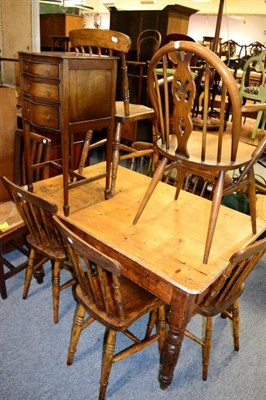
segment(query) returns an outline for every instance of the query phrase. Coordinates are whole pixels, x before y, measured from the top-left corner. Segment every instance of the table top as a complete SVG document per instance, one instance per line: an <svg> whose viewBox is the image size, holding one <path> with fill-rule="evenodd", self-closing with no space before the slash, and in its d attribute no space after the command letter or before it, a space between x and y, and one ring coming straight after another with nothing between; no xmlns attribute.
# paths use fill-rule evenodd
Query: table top
<svg viewBox="0 0 266 400"><path fill-rule="evenodd" d="M137 269L141 270L141 274L158 286L160 281L165 284L162 297L166 302L170 302L171 288L176 287L190 294L201 294L220 275L225 268L231 255L237 250L254 241L265 229L265 222L258 220L257 235L252 235L250 217L221 205L208 264L202 263L211 205L211 201L181 190L178 200L174 200L175 188L160 181L138 223L133 226L133 219L150 181L149 177L119 166L117 179L116 194L110 200L104 200L104 179L74 188L70 190L70 217L64 217L62 206L62 177L56 177L34 184L34 190L36 194L55 202L59 207L59 215L74 224L100 243L113 255L121 255L120 261L126 264L124 271L129 278L131 274L130 267L138 274ZM85 168L85 175L98 172L104 168L104 163ZM156 294L160 295L161 287Z"/></svg>

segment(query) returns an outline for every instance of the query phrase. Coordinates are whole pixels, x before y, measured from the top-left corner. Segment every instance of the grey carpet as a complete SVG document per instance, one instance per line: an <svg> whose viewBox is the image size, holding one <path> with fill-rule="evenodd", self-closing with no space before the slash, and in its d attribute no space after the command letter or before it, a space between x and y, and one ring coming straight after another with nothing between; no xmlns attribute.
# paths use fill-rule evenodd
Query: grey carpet
<svg viewBox="0 0 266 400"><path fill-rule="evenodd" d="M84 331L81 337L73 365L68 367L66 363L67 350L75 305L70 288L61 293L60 305L59 324L55 326L52 321L51 280L51 270L48 264L44 283L38 286L34 280L30 289L28 298L23 301L21 297L24 277L24 271L7 281L8 298L4 301L0 299L0 400L66 400L70 399L89 400L97 400L102 347L103 327L96 322ZM111 371L106 399L119 400L162 400L166 399L199 400L266 400L266 321L265 317L266 295L266 258L264 258L252 273L247 282L245 291L240 299L240 352L234 352L230 322L219 317L214 320L213 339L208 381L204 383L201 378L201 347L185 338L172 384L167 390L161 391L158 381L158 353L156 344L114 365ZM190 329L201 330L201 319L194 319L190 324ZM145 321L138 321L135 327L136 332L143 328ZM118 348L127 340L118 335ZM10 257L15 258L17 253L11 253Z"/></svg>

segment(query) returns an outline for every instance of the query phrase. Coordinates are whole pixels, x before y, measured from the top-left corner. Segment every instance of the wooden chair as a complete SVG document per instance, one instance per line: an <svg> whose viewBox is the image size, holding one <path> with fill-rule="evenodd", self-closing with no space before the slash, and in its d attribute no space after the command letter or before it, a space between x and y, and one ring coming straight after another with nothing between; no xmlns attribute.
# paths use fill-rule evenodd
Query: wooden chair
<svg viewBox="0 0 266 400"><path fill-rule="evenodd" d="M213 193L212 203L203 262L207 264L209 256L220 206L223 195L238 191L247 186L248 190L252 228L252 232L256 233L256 207L255 184L253 165L264 150L266 145L266 138L263 139L257 148L240 141L242 111L251 111L266 110L266 104L258 104L242 107L239 89L232 74L218 56L206 48L196 43L183 41L166 44L156 53L151 61L148 76L148 92L156 114L154 131L160 137L156 144L157 150L162 156L161 161L153 176L149 187L139 207L133 223L136 224L156 186L163 176L165 169L177 167L179 176L175 198L177 199L187 171L199 175L208 173L214 176L216 181ZM196 90L194 80L196 75L191 73L190 64L193 56L198 56L206 61L202 77L204 84L204 100L202 106L202 122L200 130L194 131L191 115ZM208 113L210 109L209 86L210 76L215 70L219 74L222 82L220 110L219 114L220 118L218 122L219 132L210 131L208 124ZM167 62L169 53L172 53L171 58L176 57L178 61L169 93L167 78ZM229 96L231 101L233 121L225 130L225 119L226 101ZM241 167L243 171L238 179L225 188L225 177L228 172L238 171ZM159 84L156 68L159 62L163 65L164 73L164 83L163 88ZM173 111L169 107L169 98L173 101ZM170 126L170 111L173 112L173 119Z"/></svg>
<svg viewBox="0 0 266 400"><path fill-rule="evenodd" d="M257 55L249 58L246 62L243 68L243 73L241 81L240 90L240 94L244 104L245 104L248 99L254 102L259 102L266 103L266 75L265 70L266 54L266 50ZM258 112L255 125L254 125L251 137L253 139L255 139L259 126L264 130L266 122L266 111L262 110Z"/></svg>
<svg viewBox="0 0 266 400"><path fill-rule="evenodd" d="M121 90L123 101L116 101L116 108L115 117L116 129L114 143L114 153L112 175L112 181L109 195L113 195L115 191L115 183L117 170L117 166L119 161L119 150L129 152L129 147L122 144L121 139L122 125L126 126L137 123L139 120L152 119L154 115L154 110L143 105L130 103L130 97L127 72L126 55L130 48L131 44L131 39L126 34L110 30L96 29L77 29L70 31L69 35L71 43L78 53L85 53L86 51L93 55L94 51L98 56L111 55L117 55L120 57L121 71L119 71L121 76L120 82L118 82L118 86ZM80 173L85 165L89 149L91 149L91 140L93 132L89 131L86 136L85 141L85 145L82 152L80 167ZM130 156L137 157L139 152L135 151Z"/></svg>
<svg viewBox="0 0 266 400"><path fill-rule="evenodd" d="M105 398L109 375L113 364L157 341L161 350L164 343L166 330L165 313L163 302L131 281L121 275L121 264L116 260L102 253L82 239L82 233L78 236L72 232L70 223L65 224L57 217L53 217L64 242L78 280L78 284L75 288L75 298L77 302L67 360L68 365L72 364L80 335L83 330L96 320L106 327L104 339L99 395L98 399L102 400ZM135 336L129 329L132 324L149 312L149 317L145 334L142 339ZM133 341L132 345L115 354L116 332L121 332ZM157 324L156 332L152 333L155 324ZM84 320L85 313L89 316Z"/></svg>
<svg viewBox="0 0 266 400"><path fill-rule="evenodd" d="M143 81L147 79L147 71L149 62L156 51L160 48L162 39L161 34L158 30L152 29L147 29L140 32L137 38L136 60L128 60L127 63L128 67L130 67L128 74L128 76L133 78L133 83L137 81L138 82L137 99L138 104L143 100L144 104L147 104L146 93L146 89L143 97Z"/></svg>
<svg viewBox="0 0 266 400"><path fill-rule="evenodd" d="M28 257L29 251L26 242L26 235L28 231L27 227L23 222L14 202L8 197L0 203L1 215L1 224L5 222L5 227L0 230L0 294L3 299L7 299L6 280L23 270L27 266L27 261L22 261L19 265L12 264L5 254L15 249L23 256ZM47 163L50 157L51 140L41 135L30 133L30 141L32 152L32 156L31 161L33 177L33 182L47 178L49 173ZM18 185L27 185L24 157L24 139L22 130L16 130L13 140L14 153L12 159L14 170L10 177ZM35 271L34 275L38 283L42 283L43 279L43 272L41 268ZM1 172L4 176L5 171Z"/></svg>
<svg viewBox="0 0 266 400"><path fill-rule="evenodd" d="M72 273L72 269L67 257L59 236L55 228L52 217L57 213L57 206L16 185L3 176L3 181L9 191L12 198L29 232L27 236L27 242L30 248L30 252L26 269L25 280L23 294L23 299L26 299L29 289L34 271L49 260L53 263L52 276L53 307L54 313L54 323L58 323L58 319L59 299L60 291L75 283L74 277L60 285L60 271L63 267Z"/></svg>
<svg viewBox="0 0 266 400"><path fill-rule="evenodd" d="M266 239L262 239L247 247L236 252L230 259L230 263L224 272L208 293L202 300L196 309L194 315L199 314L206 318L205 331L202 339L187 329L184 334L197 343L202 346L202 379L207 380L209 361L210 357L212 333L212 325L213 317L219 314L223 317L232 319L234 344L234 350L239 351L239 312L238 299L243 292L246 279L257 264L266 251Z"/></svg>

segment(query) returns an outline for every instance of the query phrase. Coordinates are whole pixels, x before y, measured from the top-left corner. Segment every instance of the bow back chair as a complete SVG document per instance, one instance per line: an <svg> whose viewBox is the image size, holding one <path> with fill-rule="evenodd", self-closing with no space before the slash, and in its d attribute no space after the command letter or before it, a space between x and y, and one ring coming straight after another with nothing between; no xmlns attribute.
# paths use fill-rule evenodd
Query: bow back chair
<svg viewBox="0 0 266 400"><path fill-rule="evenodd" d="M56 216L54 219L64 242L78 280L78 284L75 288L75 298L77 302L67 360L68 366L73 363L74 356L81 332L93 322L97 321L105 326L105 329L99 395L98 400L104 400L108 383L109 375L113 364L157 341L161 351L165 338L165 312L163 302L122 275L122 267L119 261L101 252L82 239L82 232L74 235L70 221L65 223ZM147 313L149 313L146 331L142 340L129 330L131 325ZM118 332L124 333L134 344L115 354L116 337ZM157 331L153 333L153 326L157 324ZM85 312L89 316L84 320Z"/></svg>
<svg viewBox="0 0 266 400"><path fill-rule="evenodd" d="M132 158L144 155L138 153L135 149L133 152L131 147L121 144L122 125L126 127L130 124L136 124L138 121L152 118L154 114L153 109L140 104L134 104L130 103L130 98L128 78L126 56L131 46L131 41L130 37L123 33L111 30L95 29L86 29L78 29L70 31L69 35L71 43L78 53L82 53L97 54L99 57L109 55L118 55L120 59L121 70L120 73L121 78L118 84L121 88L122 97L123 101L116 101L115 121L116 125L113 154L112 183L111 181L110 195L113 195L115 191L115 184L118 162L125 158ZM80 174L87 159L88 153L91 148L92 131L88 131L84 143L79 170ZM119 150L126 152L125 157L120 156ZM150 148L146 153L150 155Z"/></svg>
<svg viewBox="0 0 266 400"><path fill-rule="evenodd" d="M5 198L0 204L0 224L5 223L5 227L0 232L0 294L3 299L7 298L6 280L23 270L27 264L24 260L17 265L11 263L6 253L15 249L24 257L29 255L28 247L26 245L26 235L28 231L27 227L23 222L14 202L10 198L8 191ZM31 159L31 165L33 182L47 178L49 174L49 168L47 164L50 158L51 140L41 135L31 132L30 133ZM13 155L12 159L14 172L7 176L19 185L27 185L24 152L24 142L23 131L19 129L15 131L15 136L13 139ZM43 273L41 269L35 271L34 275L38 283L42 283L43 277ZM7 169L2 173L7 175Z"/></svg>
<svg viewBox="0 0 266 400"><path fill-rule="evenodd" d="M187 329L184 334L202 347L202 379L207 380L209 362L211 349L212 329L212 325L213 317L219 314L224 318L228 318L232 321L233 331L234 347L235 351L239 351L239 307L238 300L243 292L246 280L254 268L266 252L266 239L262 239L247 247L238 251L231 256L228 266L221 276L213 285L208 293L199 305L195 309L194 315L201 315L205 320L205 331L202 339Z"/></svg>
<svg viewBox="0 0 266 400"><path fill-rule="evenodd" d="M257 104L246 106L242 108L239 90L232 73L220 59L210 50L196 43L180 41L167 44L159 49L151 61L148 74L148 92L156 115L154 129L159 138L156 144L157 150L162 157L137 212L133 223L136 224L152 194L158 182L162 179L164 172L173 167L178 169L179 178L176 187L176 199L177 199L187 171L206 178L210 176L215 181L203 262L207 264L209 256L220 206L223 195L238 191L248 186L249 203L252 226L252 233L256 233L256 206L255 183L253 165L264 150L266 145L265 137L261 142L258 148L240 141L242 125L241 126L242 110L252 110L266 109L266 104ZM204 98L202 106L202 121L201 130L194 130L191 114L196 91L196 85L194 81L198 75L191 72L191 61L196 55L205 61L204 69L201 73L204 86ZM208 115L211 103L209 93L210 74L215 71L219 74L221 81L221 101L219 113L219 132L214 132L209 129L208 122ZM167 62L169 53L171 53L171 59L176 58L177 65L171 81L170 89L168 89L169 81L167 77ZM232 106L232 123L225 128L225 119L226 101L229 96ZM239 179L230 181L228 185L225 178L229 172L239 171L239 169L244 169ZM159 62L163 67L163 85L155 70ZM171 98L173 105L172 110L169 104Z"/></svg>
<svg viewBox="0 0 266 400"><path fill-rule="evenodd" d="M161 34L158 30L152 29L147 29L140 32L137 38L136 60L131 60L127 61L127 65L129 66L131 71L127 75L133 78L133 82L137 79L138 84L137 97L137 102L140 103L143 97L144 104L147 104L147 94L145 89L145 96L143 96L143 81L147 79L147 71L149 62L156 51L160 48L162 39Z"/></svg>
<svg viewBox="0 0 266 400"><path fill-rule="evenodd" d="M249 58L246 62L243 68L243 73L241 81L240 90L241 97L244 103L248 100L255 102L259 102L266 103L266 75L265 70L266 54L266 50L257 55ZM266 121L266 112L262 110L258 112L256 120L251 136L252 139L255 139L259 126L264 130Z"/></svg>
<svg viewBox="0 0 266 400"><path fill-rule="evenodd" d="M25 280L23 294L23 299L27 298L28 293L34 271L49 260L52 262L52 285L53 299L54 323L58 322L59 297L60 291L74 284L76 280L72 277L66 282L60 285L60 270L63 268L71 272L73 271L66 255L64 247L61 242L60 237L57 233L52 216L56 214L57 210L57 206L16 185L3 176L3 181L11 196L29 232L27 236L27 241L30 248L30 252L26 269Z"/></svg>

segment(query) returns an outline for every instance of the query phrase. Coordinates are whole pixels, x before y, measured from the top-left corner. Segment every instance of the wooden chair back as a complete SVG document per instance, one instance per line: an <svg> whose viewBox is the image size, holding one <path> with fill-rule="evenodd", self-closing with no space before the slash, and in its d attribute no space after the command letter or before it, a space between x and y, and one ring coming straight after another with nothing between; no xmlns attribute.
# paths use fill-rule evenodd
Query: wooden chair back
<svg viewBox="0 0 266 400"><path fill-rule="evenodd" d="M36 182L45 179L49 178L49 167L48 163L50 159L51 145L51 140L43 136L33 132L30 132L31 161L32 178L32 182ZM24 135L22 130L18 129L15 134L15 158L14 163L15 167L14 176L14 182L19 185L26 185L27 183L25 160Z"/></svg>
<svg viewBox="0 0 266 400"><path fill-rule="evenodd" d="M256 41L244 46L245 52L245 53L244 57L247 59L253 56L258 56L261 52L266 50L266 46L262 43L258 41Z"/></svg>
<svg viewBox="0 0 266 400"><path fill-rule="evenodd" d="M245 248L238 251L231 256L229 265L217 281L213 285L211 289L200 305L200 309L205 311L206 313L215 315L232 305L235 300L239 297L243 290L245 281L256 265L266 252L266 237Z"/></svg>
<svg viewBox="0 0 266 400"><path fill-rule="evenodd" d="M101 314L103 319L110 322L110 319L123 320L125 316L124 312L123 299L120 289L119 277L121 273L121 266L119 262L104 254L84 241L69 229L56 217L55 219L57 228L60 233L66 248L69 257L72 263L73 269L83 293L89 300L91 309L96 308Z"/></svg>
<svg viewBox="0 0 266 400"><path fill-rule="evenodd" d="M69 31L69 35L72 47L74 47L77 53L97 54L99 57L109 55L109 56L116 55L120 56L121 68L121 77L120 82L117 83L121 85L122 98L124 103L125 115L129 115L129 101L130 103L129 88L126 60L126 56L131 46L131 41L130 37L123 33L111 30L97 29L89 29L86 28Z"/></svg>
<svg viewBox="0 0 266 400"><path fill-rule="evenodd" d="M173 153L174 161L177 155L181 157L184 163L192 159L196 163L208 164L213 167L222 163L233 163L236 159L239 141L241 124L241 100L238 87L233 76L218 56L203 46L192 42L171 42L161 48L151 60L148 76L148 90L151 102L157 116L155 127L156 133L161 135L161 148L168 151L171 146L175 146ZM218 124L218 135L210 134L209 111L211 103L210 82L215 72L220 76L221 88L220 110ZM203 99L199 107L202 117L200 123L200 132L195 133L195 124L191 117L198 85L203 85ZM233 123L230 132L225 132L225 117L226 103L230 99L232 105ZM230 152L226 151L230 159L224 159L223 138L225 134L231 136ZM171 54L171 60L176 60L176 66L173 77L167 77L168 58ZM195 56L204 61L204 65L195 70L191 65L192 59L194 64ZM191 135L197 135L197 146L189 147ZM159 63L163 68L163 77L157 75L156 70ZM175 137L174 143L170 143L171 136ZM195 82L200 76L200 81Z"/></svg>
<svg viewBox="0 0 266 400"><path fill-rule="evenodd" d="M150 61L155 52L160 48L161 42L162 39L161 34L158 30L150 29L146 29L139 33L138 37L137 38L137 61L146 61L144 62Z"/></svg>
<svg viewBox="0 0 266 400"><path fill-rule="evenodd" d="M22 188L15 184L5 177L2 177L3 181L11 196L30 234L31 240L33 242L41 249L45 252L47 250L51 252L59 247L62 247L57 234L52 216L57 213L57 207L56 205L45 200Z"/></svg>

